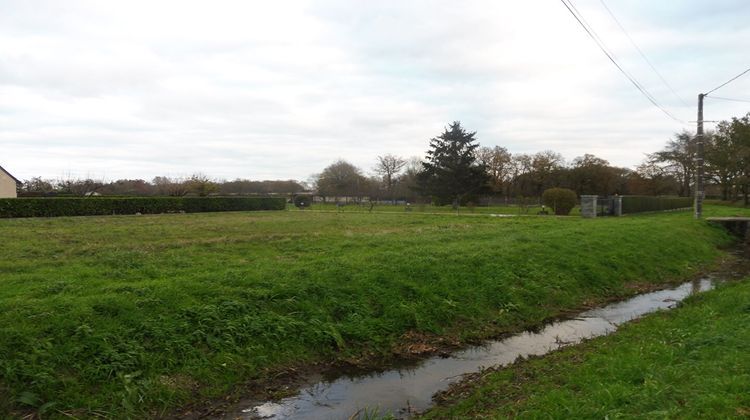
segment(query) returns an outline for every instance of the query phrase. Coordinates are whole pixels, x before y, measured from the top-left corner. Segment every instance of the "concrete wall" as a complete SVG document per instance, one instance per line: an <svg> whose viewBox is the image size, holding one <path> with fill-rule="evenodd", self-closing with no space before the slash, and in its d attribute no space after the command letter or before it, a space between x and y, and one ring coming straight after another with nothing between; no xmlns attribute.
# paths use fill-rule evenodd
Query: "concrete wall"
<svg viewBox="0 0 750 420"><path fill-rule="evenodd" d="M615 216L619 217L623 215L622 212L622 196L615 196L612 203L614 207L614 208L613 212Z"/></svg>
<svg viewBox="0 0 750 420"><path fill-rule="evenodd" d="M581 207L581 213L582 217L587 218L595 218L597 215L597 195L581 195L580 203Z"/></svg>
<svg viewBox="0 0 750 420"><path fill-rule="evenodd" d="M16 188L16 184L15 180L2 170L0 170L0 198L13 198L17 197Z"/></svg>

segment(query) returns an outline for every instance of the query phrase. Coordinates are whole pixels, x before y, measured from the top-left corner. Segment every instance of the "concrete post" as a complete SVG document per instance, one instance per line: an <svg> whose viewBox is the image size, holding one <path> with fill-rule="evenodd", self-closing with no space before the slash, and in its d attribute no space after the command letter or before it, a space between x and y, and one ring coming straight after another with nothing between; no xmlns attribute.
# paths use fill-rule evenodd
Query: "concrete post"
<svg viewBox="0 0 750 420"><path fill-rule="evenodd" d="M622 216L622 196L614 196L613 199L614 215L618 217Z"/></svg>
<svg viewBox="0 0 750 420"><path fill-rule="evenodd" d="M581 195L581 213L582 217L587 218L595 218L597 214L597 195Z"/></svg>

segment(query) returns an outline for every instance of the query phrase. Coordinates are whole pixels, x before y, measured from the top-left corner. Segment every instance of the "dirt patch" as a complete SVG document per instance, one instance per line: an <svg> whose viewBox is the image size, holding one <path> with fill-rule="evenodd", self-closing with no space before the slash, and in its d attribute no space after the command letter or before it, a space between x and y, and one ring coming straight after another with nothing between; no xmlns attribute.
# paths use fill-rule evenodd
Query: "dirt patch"
<svg viewBox="0 0 750 420"><path fill-rule="evenodd" d="M448 350L461 348L462 343L458 338L450 336L440 336L413 331L409 331L401 336L399 342L393 349L394 356L401 358L421 358L428 355L439 354L448 354Z"/></svg>
<svg viewBox="0 0 750 420"><path fill-rule="evenodd" d="M197 399L192 403L184 407L180 411L169 414L163 418L198 419L222 417L227 413L227 408L238 403L248 396L265 400L275 400L284 398L295 394L299 388L307 383L303 378L311 377L323 370L320 366L313 365L302 368L290 367L262 372L259 377L244 384L222 398L213 400Z"/></svg>

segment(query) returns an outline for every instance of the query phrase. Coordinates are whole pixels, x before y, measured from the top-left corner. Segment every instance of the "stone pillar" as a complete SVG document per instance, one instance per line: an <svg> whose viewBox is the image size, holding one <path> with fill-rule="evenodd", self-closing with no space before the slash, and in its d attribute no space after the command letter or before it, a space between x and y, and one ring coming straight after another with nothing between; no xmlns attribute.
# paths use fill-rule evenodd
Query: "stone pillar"
<svg viewBox="0 0 750 420"><path fill-rule="evenodd" d="M622 214L622 196L613 196L613 202L614 212L613 210L614 215L618 217L623 215Z"/></svg>
<svg viewBox="0 0 750 420"><path fill-rule="evenodd" d="M582 217L587 218L595 218L597 214L597 195L581 195L581 213Z"/></svg>

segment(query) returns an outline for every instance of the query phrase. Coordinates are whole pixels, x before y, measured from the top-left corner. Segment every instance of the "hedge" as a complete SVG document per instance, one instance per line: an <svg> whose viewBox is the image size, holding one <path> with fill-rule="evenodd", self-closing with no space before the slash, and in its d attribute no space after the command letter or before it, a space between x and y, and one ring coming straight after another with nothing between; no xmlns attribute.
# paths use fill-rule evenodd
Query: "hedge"
<svg viewBox="0 0 750 420"><path fill-rule="evenodd" d="M272 210L284 210L286 206L286 199L282 197L278 198L264 197L141 197L116 198L100 197L78 198L69 198L20 198L0 199L0 218L29 217L85 216L94 215L133 214L139 213L144 214L174 213L183 212L189 213L200 212L241 211Z"/></svg>
<svg viewBox="0 0 750 420"><path fill-rule="evenodd" d="M693 199L689 197L650 196L622 196L622 213L627 214L656 211L660 211L680 209L686 209L691 207L693 203Z"/></svg>

